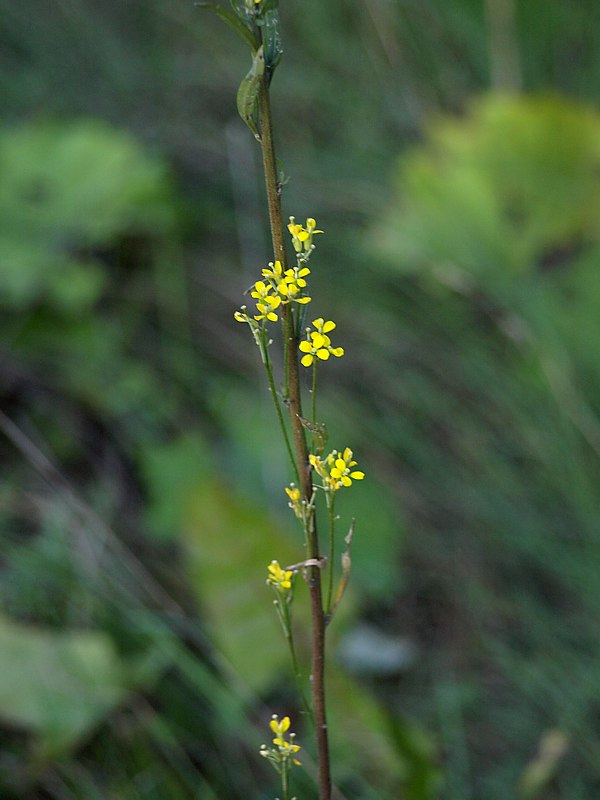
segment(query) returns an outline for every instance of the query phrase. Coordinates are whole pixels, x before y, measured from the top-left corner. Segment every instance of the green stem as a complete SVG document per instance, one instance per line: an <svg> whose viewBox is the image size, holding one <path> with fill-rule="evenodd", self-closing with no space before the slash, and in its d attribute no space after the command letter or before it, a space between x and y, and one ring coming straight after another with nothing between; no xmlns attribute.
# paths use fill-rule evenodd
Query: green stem
<svg viewBox="0 0 600 800"><path fill-rule="evenodd" d="M290 653L294 675L302 701L306 711L314 724L314 715L310 704L306 696L303 683L302 676L298 663L295 648L289 605L286 603L284 607L284 619L283 623L286 639Z"/></svg>
<svg viewBox="0 0 600 800"><path fill-rule="evenodd" d="M312 419L313 427L316 423L316 407L317 385L317 368L316 357L313 366L312 393ZM313 435L313 445L314 443L314 433Z"/></svg>
<svg viewBox="0 0 600 800"><path fill-rule="evenodd" d="M298 470L284 420L274 382L273 370L268 352L268 345L266 337L266 332L263 327L261 331L264 357L264 363L268 378L270 392L273 398L278 419L292 467L296 479L300 484L300 479Z"/></svg>
<svg viewBox="0 0 600 800"><path fill-rule="evenodd" d="M282 791L282 800L289 800L288 781L289 774L289 770L287 764L283 764L281 771Z"/></svg>
<svg viewBox="0 0 600 800"><path fill-rule="evenodd" d="M326 493L329 522L329 544L328 567L328 577L326 601L326 618L328 618L331 612L331 607L333 587L334 565L334 546L335 542L334 537L335 520L334 511L334 503L335 499L334 494Z"/></svg>
<svg viewBox="0 0 600 800"><path fill-rule="evenodd" d="M307 569L311 610L312 630L312 649L311 680L318 763L319 800L331 800L331 786L330 763L325 695L325 630L320 569L314 565ZM282 320L284 340L287 344L286 367L288 392L287 400L296 454L297 471L299 475L298 483L303 499L310 503L313 489L305 432L301 422L302 417L298 357L298 340L291 311L285 306L282 311ZM280 191L273 139L268 81L265 75L261 81L259 93L260 138L272 240L275 260L279 259L284 270L287 264ZM315 519L313 513L307 532L309 557L320 561L319 544Z"/></svg>

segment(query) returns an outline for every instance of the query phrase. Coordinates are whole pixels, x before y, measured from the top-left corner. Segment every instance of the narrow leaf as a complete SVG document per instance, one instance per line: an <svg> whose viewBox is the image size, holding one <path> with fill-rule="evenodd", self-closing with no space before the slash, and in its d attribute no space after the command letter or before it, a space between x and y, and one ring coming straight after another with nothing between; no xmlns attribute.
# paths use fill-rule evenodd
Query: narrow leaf
<svg viewBox="0 0 600 800"><path fill-rule="evenodd" d="M257 51L253 59L253 63L251 69L242 81L238 90L237 99L237 106L240 116L254 134L259 140L258 99L260 84L264 74L265 65L262 45Z"/></svg>
<svg viewBox="0 0 600 800"><path fill-rule="evenodd" d="M269 10L264 13L262 24L265 64L269 74L270 79L281 58L282 52L281 40L279 28L279 14L277 10Z"/></svg>

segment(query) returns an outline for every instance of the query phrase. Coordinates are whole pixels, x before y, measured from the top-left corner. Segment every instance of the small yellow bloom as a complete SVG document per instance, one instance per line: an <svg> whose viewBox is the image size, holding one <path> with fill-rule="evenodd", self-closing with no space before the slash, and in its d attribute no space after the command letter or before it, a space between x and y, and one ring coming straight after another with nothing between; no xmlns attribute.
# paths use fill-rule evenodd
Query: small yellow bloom
<svg viewBox="0 0 600 800"><path fill-rule="evenodd" d="M321 360L328 360L331 354L337 357L343 356L345 351L342 347L332 347L330 338L327 334L336 328L336 324L332 321L326 321L322 318L318 318L312 322L317 331L307 332L307 339L299 344L299 348L301 352L305 353L301 360L302 366L309 367L313 364L315 357Z"/></svg>
<svg viewBox="0 0 600 800"><path fill-rule="evenodd" d="M277 293L283 304L293 301L301 304L305 304L311 301L311 298L302 294L302 291L307 285L305 278L311 271L307 268L300 268L296 267L284 271L280 261L276 260L275 262L270 262L267 268L262 270L262 274L269 282L267 292L273 291ZM268 285L259 280L260 287L255 284L255 290L259 293L264 293Z"/></svg>
<svg viewBox="0 0 600 800"><path fill-rule="evenodd" d="M302 502L300 490L292 483L289 487L285 487L285 491L288 496L290 501L288 504L298 519L303 520L304 518L304 508Z"/></svg>
<svg viewBox="0 0 600 800"><path fill-rule="evenodd" d="M285 570L280 566L278 561L274 560L268 566L268 571L267 584L272 586L279 592L283 594L292 589L292 581L294 573L290 570Z"/></svg>
<svg viewBox="0 0 600 800"><path fill-rule="evenodd" d="M290 727L291 723L290 718L286 715L280 722L277 715L273 715L269 725L272 731L280 738L285 734Z"/></svg>
<svg viewBox="0 0 600 800"><path fill-rule="evenodd" d="M364 472L351 469L358 464L353 458L353 452L347 446L341 455L336 449L323 459L313 454L309 455L309 460L314 470L323 480L323 488L327 491L334 492L342 488L351 486L353 480L363 480L365 476Z"/></svg>
<svg viewBox="0 0 600 800"><path fill-rule="evenodd" d="M290 222L288 225L288 229L292 237L292 243L296 253L309 253L313 247L312 236L325 232L316 228L316 222L314 218L307 218L305 227L295 222L295 217L290 216Z"/></svg>
<svg viewBox="0 0 600 800"><path fill-rule="evenodd" d="M234 312L234 319L239 322L251 324L252 321L250 317L247 312L247 307L242 305L241 309Z"/></svg>
<svg viewBox="0 0 600 800"><path fill-rule="evenodd" d="M254 289L251 293L251 297L255 298L258 314L254 315L254 319L258 321L262 320L277 321L278 317L275 311L281 303L281 297L271 294L272 289L270 285L266 284L262 281L257 281L254 285Z"/></svg>
<svg viewBox="0 0 600 800"><path fill-rule="evenodd" d="M282 280L283 274L283 269L280 261L276 260L275 262L269 262L268 267L263 269L262 272L262 276L273 281L276 283Z"/></svg>
<svg viewBox="0 0 600 800"><path fill-rule="evenodd" d="M290 758L302 748L294 742L295 736L294 732L289 734L289 741L285 736L290 727L290 719L287 715L281 720L274 714L269 726L275 735L273 742L277 749L269 749L264 744L261 748L261 754L269 758L275 762L284 763L290 760L297 765L301 763L295 758Z"/></svg>
<svg viewBox="0 0 600 800"><path fill-rule="evenodd" d="M273 714L273 718L269 724L269 726L275 735L272 743L277 746L281 755L286 758L300 750L300 745L294 743L295 733L290 733L290 741L286 740L285 735L289 729L291 724L289 717L284 717L280 722L277 716ZM294 760L295 765L301 762Z"/></svg>

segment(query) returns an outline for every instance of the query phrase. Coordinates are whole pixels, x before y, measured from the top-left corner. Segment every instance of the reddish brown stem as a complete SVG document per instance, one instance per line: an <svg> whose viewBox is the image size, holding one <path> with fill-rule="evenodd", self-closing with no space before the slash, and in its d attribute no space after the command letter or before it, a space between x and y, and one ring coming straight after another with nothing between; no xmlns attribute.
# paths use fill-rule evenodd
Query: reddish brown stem
<svg viewBox="0 0 600 800"><path fill-rule="evenodd" d="M325 616L323 611L320 568L310 567L308 581L311 607L312 629L312 653L311 684L316 735L319 781L319 800L331 800L331 784L329 751L325 696ZM287 345L287 362L285 366L287 377L288 394L287 398L302 494L302 498L309 504L312 498L313 489L305 431L301 421L302 415L298 355L298 343L294 327L292 313L287 305L282 312L283 332ZM285 230L282 214L279 183L272 132L272 124L268 83L266 77L262 81L259 95L260 137L274 256L286 270L287 262L285 248ZM308 533L308 554L311 559L320 559L318 535L315 518L313 513Z"/></svg>

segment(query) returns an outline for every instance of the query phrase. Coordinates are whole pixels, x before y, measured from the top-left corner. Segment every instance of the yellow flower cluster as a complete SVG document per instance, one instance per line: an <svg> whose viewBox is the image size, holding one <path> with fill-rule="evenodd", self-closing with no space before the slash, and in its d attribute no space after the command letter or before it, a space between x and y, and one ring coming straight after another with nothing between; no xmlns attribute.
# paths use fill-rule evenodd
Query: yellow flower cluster
<svg viewBox="0 0 600 800"><path fill-rule="evenodd" d="M274 588L278 592L281 594L285 594L291 590L293 577L294 573L290 570L285 570L280 566L278 561L274 560L268 566L268 575L266 583Z"/></svg>
<svg viewBox="0 0 600 800"><path fill-rule="evenodd" d="M289 741L285 736L290 727L291 723L289 716L282 717L281 722L277 715L273 715L270 723L270 727L275 736L272 741L276 748L269 748L263 744L260 750L260 754L276 764L285 764L291 760L292 764L300 765L300 762L293 756L302 748L294 742L295 736L294 732L289 734Z"/></svg>
<svg viewBox="0 0 600 800"><path fill-rule="evenodd" d="M302 293L307 284L305 278L311 271L307 268L296 267L284 271L279 260L278 260L273 263L269 263L268 267L262 270L262 274L266 281L260 280L256 281L252 287L251 296L255 299L257 314L253 315L253 320L260 322L261 320L277 322L278 318L276 311L280 305L295 302L299 304L306 304L311 302L311 297ZM246 322L252 325L252 320L245 307L235 312L233 317L240 322Z"/></svg>
<svg viewBox="0 0 600 800"><path fill-rule="evenodd" d="M290 216L290 222L287 227L292 237L292 244L297 254L309 254L314 247L313 242L313 236L324 232L316 228L316 220L313 218L306 218L305 227L295 222L295 217Z"/></svg>
<svg viewBox="0 0 600 800"><path fill-rule="evenodd" d="M289 229L297 258L297 266L284 270L280 261L271 262L262 271L263 280L256 281L252 287L251 296L255 299L257 313L251 316L245 306L233 314L236 321L248 323L255 332L259 329L255 322L276 322L278 318L277 308L291 302L306 304L311 303L311 297L304 292L307 286L306 278L311 272L305 265L314 249L313 236L324 232L316 228L316 221L312 218L306 218L306 227L295 223L295 217L290 217Z"/></svg>
<svg viewBox="0 0 600 800"><path fill-rule="evenodd" d="M318 318L311 323L317 330L312 332L307 329L307 339L299 344L299 348L301 352L305 353L301 360L302 366L309 367L313 364L315 357L321 360L327 360L332 355L339 357L344 356L344 349L340 347L335 348L331 346L331 339L327 334L336 328L336 323L332 321L326 321L322 318Z"/></svg>
<svg viewBox="0 0 600 800"><path fill-rule="evenodd" d="M342 488L351 486L353 480L361 480L365 477L364 472L351 469L358 464L353 458L353 452L347 446L341 455L336 449L323 459L313 454L309 455L310 464L323 481L323 487L325 491L334 492Z"/></svg>
<svg viewBox="0 0 600 800"><path fill-rule="evenodd" d="M307 285L305 278L311 271L307 268L292 268L284 271L282 267L281 262L278 260L273 263L269 263L268 268L262 270L263 277L267 278L272 291L277 293L283 304L293 301L301 304L305 304L311 301L311 298L302 294L302 291Z"/></svg>

